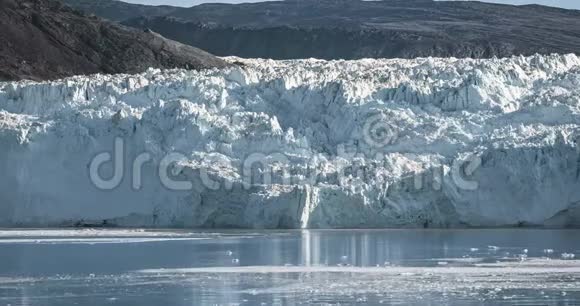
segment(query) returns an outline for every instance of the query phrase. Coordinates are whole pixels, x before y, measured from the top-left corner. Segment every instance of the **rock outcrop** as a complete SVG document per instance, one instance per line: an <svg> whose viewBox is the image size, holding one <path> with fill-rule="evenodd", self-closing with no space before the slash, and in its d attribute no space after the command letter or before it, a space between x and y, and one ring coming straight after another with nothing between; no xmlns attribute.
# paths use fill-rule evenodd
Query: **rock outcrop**
<svg viewBox="0 0 580 306"><path fill-rule="evenodd" d="M158 68L182 68L199 69L217 67L223 67L227 64L220 59L201 50L166 39L153 32L133 29L76 11L57 1L49 0L0 0L0 76L0 81L27 79L38 80L56 79L74 75L102 73L140 73L151 67Z"/></svg>

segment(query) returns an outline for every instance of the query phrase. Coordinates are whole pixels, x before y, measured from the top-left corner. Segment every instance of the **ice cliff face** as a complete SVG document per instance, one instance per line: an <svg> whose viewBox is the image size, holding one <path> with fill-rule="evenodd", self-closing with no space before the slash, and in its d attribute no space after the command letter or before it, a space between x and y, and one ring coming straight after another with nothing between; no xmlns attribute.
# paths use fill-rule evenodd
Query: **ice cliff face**
<svg viewBox="0 0 580 306"><path fill-rule="evenodd" d="M442 59L330 61L310 60L284 61L228 59L244 63L240 67L203 71L151 71L138 75L76 77L54 82L0 83L0 226L116 225L121 226L287 228L512 226L539 225L560 227L580 225L580 157L576 140L580 140L580 59L572 54L486 60Z"/></svg>

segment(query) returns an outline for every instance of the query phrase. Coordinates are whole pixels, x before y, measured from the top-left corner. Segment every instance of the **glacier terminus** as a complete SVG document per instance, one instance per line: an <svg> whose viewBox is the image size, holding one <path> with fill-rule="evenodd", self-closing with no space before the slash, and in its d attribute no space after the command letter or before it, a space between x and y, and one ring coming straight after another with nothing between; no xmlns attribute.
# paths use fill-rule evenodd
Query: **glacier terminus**
<svg viewBox="0 0 580 306"><path fill-rule="evenodd" d="M572 227L580 225L580 59L573 54L490 59L421 58L415 59L367 59L350 61L245 59L230 57L231 67L198 71L152 69L137 75L96 75L41 82L24 81L0 83L0 202L0 227L41 227L87 225L101 225L131 227L240 228L282 228L495 227L511 226Z"/></svg>

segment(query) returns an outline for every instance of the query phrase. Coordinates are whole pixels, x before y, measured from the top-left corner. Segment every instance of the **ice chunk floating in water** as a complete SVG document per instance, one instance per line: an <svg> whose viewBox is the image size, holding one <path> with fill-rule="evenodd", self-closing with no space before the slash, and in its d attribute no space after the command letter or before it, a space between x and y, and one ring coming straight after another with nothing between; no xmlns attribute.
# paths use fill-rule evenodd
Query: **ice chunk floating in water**
<svg viewBox="0 0 580 306"><path fill-rule="evenodd" d="M283 61L230 59L243 62L245 66L205 71L150 71L137 75L75 77L55 82L0 83L0 226L60 226L64 225L283 228L511 226L542 225L557 227L580 226L580 161L578 147L580 116L580 59L573 54L484 60L458 59L374 60L342 61L301 60Z"/></svg>

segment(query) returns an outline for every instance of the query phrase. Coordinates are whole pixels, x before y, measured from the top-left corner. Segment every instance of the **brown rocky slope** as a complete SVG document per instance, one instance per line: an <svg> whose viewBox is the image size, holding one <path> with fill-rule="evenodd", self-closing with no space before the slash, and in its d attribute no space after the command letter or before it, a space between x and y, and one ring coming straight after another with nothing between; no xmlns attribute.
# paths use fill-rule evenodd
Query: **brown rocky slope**
<svg viewBox="0 0 580 306"><path fill-rule="evenodd" d="M89 16L66 6L58 1L50 0L0 0L0 65L0 81L28 79L37 80L56 79L74 75L100 73L139 73L150 67L159 68L177 68L200 69L226 66L225 62L218 58L199 49L169 40L153 32L134 29L113 23L94 16Z"/></svg>

